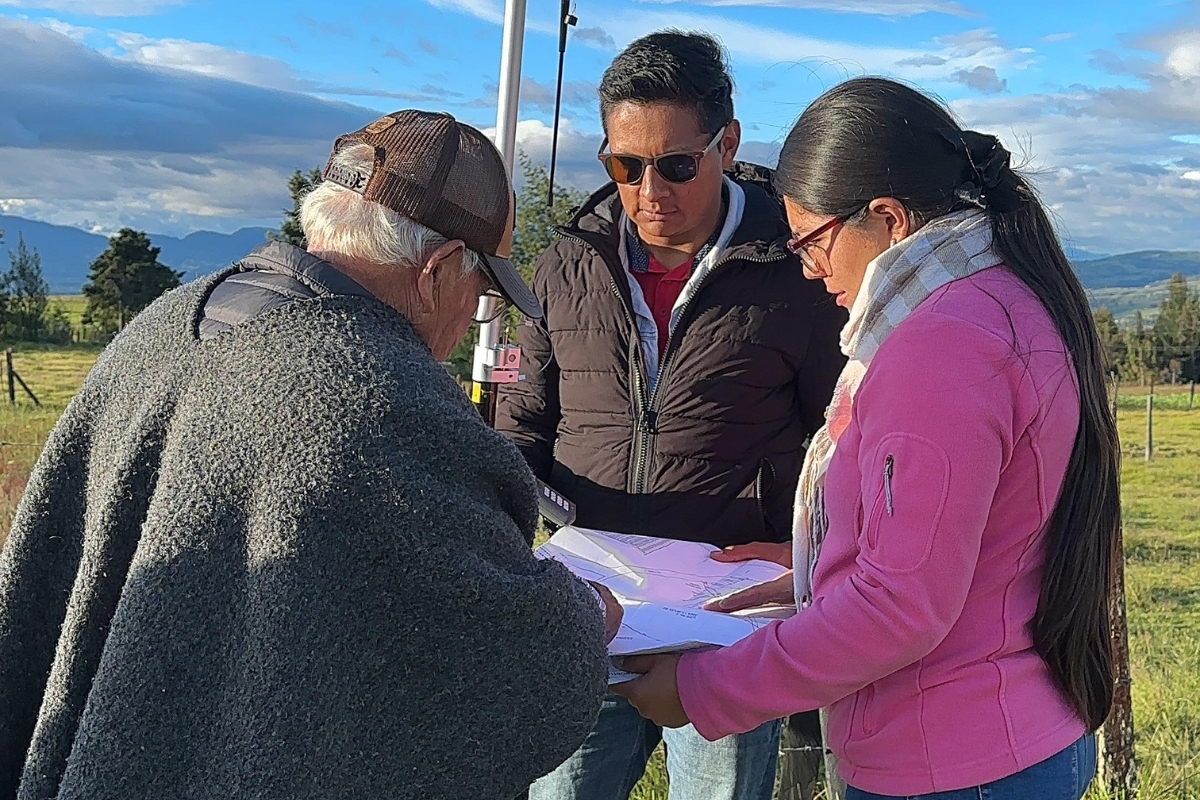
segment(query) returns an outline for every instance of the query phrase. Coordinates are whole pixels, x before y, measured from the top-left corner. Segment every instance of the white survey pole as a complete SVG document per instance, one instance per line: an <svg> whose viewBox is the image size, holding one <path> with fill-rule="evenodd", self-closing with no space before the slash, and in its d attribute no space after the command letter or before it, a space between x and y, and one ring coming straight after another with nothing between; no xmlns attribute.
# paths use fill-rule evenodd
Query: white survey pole
<svg viewBox="0 0 1200 800"><path fill-rule="evenodd" d="M472 375L472 398L489 427L494 425L497 384L519 380L519 348L499 344L503 317L495 319L497 299L486 295L479 298L475 320L480 320L478 341L474 351ZM506 0L499 82L496 135L495 144L500 151L510 178L513 173L516 149L516 138L526 5L526 0Z"/></svg>
<svg viewBox="0 0 1200 800"><path fill-rule="evenodd" d="M500 70L497 121L496 144L502 155L510 175L513 171L516 151L516 132L518 113L526 7L526 0L506 0Z"/></svg>

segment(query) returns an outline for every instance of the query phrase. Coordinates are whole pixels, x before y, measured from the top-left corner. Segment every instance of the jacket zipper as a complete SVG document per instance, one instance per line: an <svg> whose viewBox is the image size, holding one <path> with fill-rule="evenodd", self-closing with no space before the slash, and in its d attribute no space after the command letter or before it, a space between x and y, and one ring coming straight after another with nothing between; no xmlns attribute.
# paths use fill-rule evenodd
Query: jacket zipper
<svg viewBox="0 0 1200 800"><path fill-rule="evenodd" d="M627 325L631 332L629 353L631 382L633 386L634 421L632 450L634 458L633 472L637 469L635 465L643 460L648 446L645 442L646 412L649 403L643 375L644 367L641 362L640 335L630 310L624 300L610 268L610 290L618 300ZM588 249L598 258L607 265L607 261L597 248L588 241L561 228L555 228L555 234L562 238L576 242ZM627 472L627 487L631 483Z"/></svg>
<svg viewBox="0 0 1200 800"><path fill-rule="evenodd" d="M674 331L669 333L668 345L660 363L656 382L648 401L647 418L654 429L650 431L650 436L657 435L656 425L662 393L662 388L666 383L686 325L688 312L694 301L720 268L733 261L744 261L754 263L771 263L787 259L785 254L769 258L756 256L740 255L727 257L716 262L680 309L679 322ZM649 454L649 437L645 437L635 463L634 482L635 493L640 494L645 492L647 459Z"/></svg>
<svg viewBox="0 0 1200 800"><path fill-rule="evenodd" d="M719 268L735 260L762 264L785 260L789 256L781 254L771 257L744 255L729 256L717 261L681 308L677 328L669 334L668 345L661 360L653 391L647 396L641 370L640 334L626 304L621 301L621 307L631 331L631 349L632 381L635 385L635 407L633 483L633 494L644 494L646 487L646 468L653 436L657 436L657 419L662 391L674 360L691 305ZM555 228L555 234L584 245L604 262L604 257L592 244L562 228ZM610 273L610 289L619 299L623 300L615 280ZM634 355L638 360L638 366L633 363Z"/></svg>
<svg viewBox="0 0 1200 800"><path fill-rule="evenodd" d="M886 506L886 510L889 517L893 516L894 507L893 504L892 481L894 470L894 455L888 454L885 460L885 468L884 475Z"/></svg>

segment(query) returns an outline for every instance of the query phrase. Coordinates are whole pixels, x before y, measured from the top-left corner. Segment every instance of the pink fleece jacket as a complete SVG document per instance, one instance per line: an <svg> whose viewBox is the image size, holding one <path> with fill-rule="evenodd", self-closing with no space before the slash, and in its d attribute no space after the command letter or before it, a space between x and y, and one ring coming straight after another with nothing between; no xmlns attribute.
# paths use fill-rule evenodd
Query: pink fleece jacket
<svg viewBox="0 0 1200 800"><path fill-rule="evenodd" d="M1079 421L1079 398L1071 361L1045 309L1009 270L999 266L941 288L900 324L878 351L856 395L852 422L840 438L827 475L825 500L830 525L814 578L814 601L809 608L729 648L683 656L677 674L680 697L689 717L703 737L713 740L795 712L829 707L829 741L846 782L862 790L889 795L923 794L964 788L1003 778L1059 752L1085 733L1085 724L1061 694L1031 642L1030 623L1037 607L1048 520L1060 491Z"/></svg>

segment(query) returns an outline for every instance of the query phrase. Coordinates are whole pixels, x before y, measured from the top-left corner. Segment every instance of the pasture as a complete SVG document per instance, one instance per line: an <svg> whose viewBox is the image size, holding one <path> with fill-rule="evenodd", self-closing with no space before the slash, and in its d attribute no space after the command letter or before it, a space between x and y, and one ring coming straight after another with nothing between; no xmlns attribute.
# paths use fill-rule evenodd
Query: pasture
<svg viewBox="0 0 1200 800"><path fill-rule="evenodd" d="M1200 800L1200 402L1189 412L1186 388L1156 388L1153 461L1144 461L1146 388L1121 387L1118 418L1122 442L1127 591L1134 706L1141 785L1144 800ZM14 366L42 401L38 409L19 394L17 407L7 406L7 395L0 402L0 538L2 542L30 472L48 432L77 389L101 349L96 346L44 346L14 345ZM633 796L637 800L666 800L660 752Z"/></svg>

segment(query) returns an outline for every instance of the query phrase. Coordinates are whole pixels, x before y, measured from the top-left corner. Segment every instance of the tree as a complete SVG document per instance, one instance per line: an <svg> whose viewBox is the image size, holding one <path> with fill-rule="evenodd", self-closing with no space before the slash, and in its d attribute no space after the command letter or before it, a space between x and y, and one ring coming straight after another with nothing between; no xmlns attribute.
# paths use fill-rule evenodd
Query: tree
<svg viewBox="0 0 1200 800"><path fill-rule="evenodd" d="M566 225L588 196L585 192L555 184L555 205L549 208L546 203L549 186L549 174L546 166L530 158L522 151L518 156L523 178L523 185L517 199L513 245L512 260L526 281L531 280L537 259L553 243L555 227Z"/></svg>
<svg viewBox="0 0 1200 800"><path fill-rule="evenodd" d="M1188 283L1181 273L1177 273L1169 280L1168 295L1161 303L1152 330L1152 335L1158 357L1157 367L1169 369L1173 377L1191 380L1198 378L1198 351L1200 347L1200 296L1190 290Z"/></svg>
<svg viewBox="0 0 1200 800"><path fill-rule="evenodd" d="M1094 313L1094 320L1101 345L1105 358L1105 366L1108 371L1120 373L1127 359L1127 347L1124 334L1116 322L1110 310L1106 308L1101 308Z"/></svg>
<svg viewBox="0 0 1200 800"><path fill-rule="evenodd" d="M109 331L117 330L163 293L180 285L181 274L157 261L161 248L153 247L146 233L125 228L109 239L109 247L90 264L88 280L82 289L88 303L82 320L87 324L96 324Z"/></svg>
<svg viewBox="0 0 1200 800"><path fill-rule="evenodd" d="M8 292L4 286L0 283L0 335L2 335L7 326L8 318ZM4 236L4 231L0 228L0 242L3 242Z"/></svg>
<svg viewBox="0 0 1200 800"><path fill-rule="evenodd" d="M553 243L555 226L566 225L587 197L586 192L555 184L555 203L552 208L545 205L550 182L547 166L528 157L524 152L519 152L518 158L522 173L523 182L517 196L514 234L511 260L525 281L531 281L537 259ZM470 378L474 349L478 336L478 326L472 325L467 335L454 350L448 362L452 373L465 380ZM517 313L513 309L508 318L506 328L511 334L517 323Z"/></svg>
<svg viewBox="0 0 1200 800"><path fill-rule="evenodd" d="M267 236L271 239L286 242L303 249L306 245L304 235L300 223L300 209L306 195L318 186L322 181L321 169L312 169L307 174L297 169L289 180L289 190L292 196L293 208L285 211L279 232L270 231Z"/></svg>
<svg viewBox="0 0 1200 800"><path fill-rule="evenodd" d="M39 255L35 247L31 253L19 233L17 252L9 251L10 269L0 276L0 284L3 288L6 327L15 338L35 341L41 338L45 331L44 317L48 303L49 288L44 278Z"/></svg>

